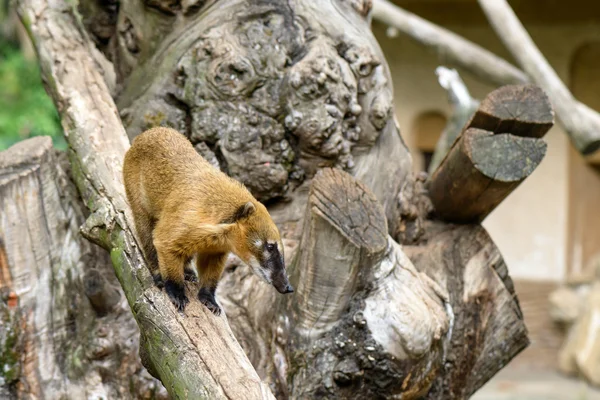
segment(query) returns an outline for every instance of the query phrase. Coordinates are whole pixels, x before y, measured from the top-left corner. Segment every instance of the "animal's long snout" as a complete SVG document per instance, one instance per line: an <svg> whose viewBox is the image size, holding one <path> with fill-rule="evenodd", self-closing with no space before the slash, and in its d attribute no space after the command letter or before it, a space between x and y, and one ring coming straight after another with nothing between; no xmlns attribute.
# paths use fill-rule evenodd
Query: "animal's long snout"
<svg viewBox="0 0 600 400"><path fill-rule="evenodd" d="M287 293L293 293L294 291L293 286L292 288L291 284L288 284L285 289L284 294Z"/></svg>
<svg viewBox="0 0 600 400"><path fill-rule="evenodd" d="M273 280L273 285L279 293L285 294L294 292L294 288L293 287L289 282L288 278L285 272L281 273L283 274L279 274L279 276Z"/></svg>

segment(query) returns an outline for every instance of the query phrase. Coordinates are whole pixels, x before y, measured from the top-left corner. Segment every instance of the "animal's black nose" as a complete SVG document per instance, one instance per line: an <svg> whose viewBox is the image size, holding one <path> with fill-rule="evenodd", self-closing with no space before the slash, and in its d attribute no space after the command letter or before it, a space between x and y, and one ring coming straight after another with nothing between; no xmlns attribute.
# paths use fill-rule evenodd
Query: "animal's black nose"
<svg viewBox="0 0 600 400"><path fill-rule="evenodd" d="M293 287L292 286L288 284L285 289L284 293L293 293L294 291Z"/></svg>

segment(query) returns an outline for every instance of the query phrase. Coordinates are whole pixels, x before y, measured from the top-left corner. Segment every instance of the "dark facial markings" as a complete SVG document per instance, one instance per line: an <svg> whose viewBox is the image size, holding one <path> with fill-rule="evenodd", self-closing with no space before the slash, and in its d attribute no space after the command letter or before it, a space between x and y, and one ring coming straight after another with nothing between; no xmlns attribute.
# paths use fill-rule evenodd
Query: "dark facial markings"
<svg viewBox="0 0 600 400"><path fill-rule="evenodd" d="M280 269L284 269L283 259L276 244L267 242L265 242L264 246L264 250L261 255L260 260L262 265L266 268L274 272Z"/></svg>

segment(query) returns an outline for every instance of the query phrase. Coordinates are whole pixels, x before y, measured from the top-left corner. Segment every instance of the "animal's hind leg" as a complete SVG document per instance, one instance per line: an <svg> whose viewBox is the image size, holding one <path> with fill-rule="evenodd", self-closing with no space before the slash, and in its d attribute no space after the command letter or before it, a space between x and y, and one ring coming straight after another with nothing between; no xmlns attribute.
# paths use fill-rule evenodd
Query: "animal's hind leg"
<svg viewBox="0 0 600 400"><path fill-rule="evenodd" d="M196 274L193 269L190 265L192 259L186 261L184 269L184 278L186 281L193 282L198 282L198 280Z"/></svg>
<svg viewBox="0 0 600 400"><path fill-rule="evenodd" d="M198 254L196 261L196 265L201 287L198 294L199 301L207 307L212 312L216 315L221 315L221 309L217 303L215 297L216 289L224 268L227 254L225 253L206 255Z"/></svg>
<svg viewBox="0 0 600 400"><path fill-rule="evenodd" d="M137 235L140 241L140 245L144 254L148 267L153 277L155 284L159 287L163 287L164 283L159 270L159 265L157 252L153 242L153 233L156 223L154 219L153 219L138 207L137 212L134 217Z"/></svg>

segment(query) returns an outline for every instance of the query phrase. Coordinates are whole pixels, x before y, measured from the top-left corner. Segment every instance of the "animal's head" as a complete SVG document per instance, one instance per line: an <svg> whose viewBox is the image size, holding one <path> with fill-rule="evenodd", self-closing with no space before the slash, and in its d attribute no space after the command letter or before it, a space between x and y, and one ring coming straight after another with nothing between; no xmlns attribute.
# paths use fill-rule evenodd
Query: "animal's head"
<svg viewBox="0 0 600 400"><path fill-rule="evenodd" d="M272 285L281 293L293 293L293 288L289 282L285 267L283 246L279 231L264 205L258 202L247 202L236 210L234 218L241 228L240 238L237 242L236 254L250 266L254 273L268 283Z"/></svg>

